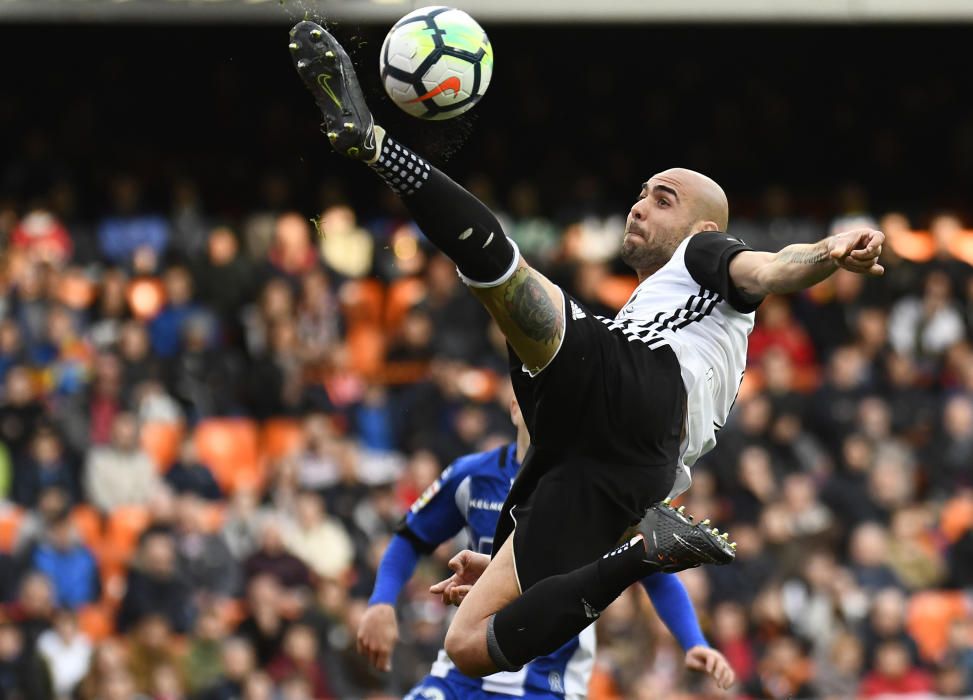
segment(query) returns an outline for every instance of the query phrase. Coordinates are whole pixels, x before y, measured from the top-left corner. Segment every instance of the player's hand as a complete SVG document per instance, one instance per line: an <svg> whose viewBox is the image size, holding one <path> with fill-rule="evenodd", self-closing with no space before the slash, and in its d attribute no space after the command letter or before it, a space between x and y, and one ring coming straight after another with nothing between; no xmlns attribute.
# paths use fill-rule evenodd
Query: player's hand
<svg viewBox="0 0 973 700"><path fill-rule="evenodd" d="M856 273L878 276L884 274L884 267L878 263L885 237L881 231L869 229L855 229L832 236L826 239L828 253L831 259L840 267Z"/></svg>
<svg viewBox="0 0 973 700"><path fill-rule="evenodd" d="M451 559L448 564L449 568L454 572L452 576L430 587L430 593L442 596L443 602L448 605L459 605L485 570L491 561L489 555L477 553L470 550L463 550Z"/></svg>
<svg viewBox="0 0 973 700"><path fill-rule="evenodd" d="M371 664L378 670L391 671L391 655L399 637L398 627L394 607L387 604L377 604L368 607L362 616L357 634L357 651L368 659Z"/></svg>
<svg viewBox="0 0 973 700"><path fill-rule="evenodd" d="M735 674L726 658L717 650L702 646L694 646L686 652L685 659L686 668L706 673L712 677L721 689L726 690L735 682Z"/></svg>

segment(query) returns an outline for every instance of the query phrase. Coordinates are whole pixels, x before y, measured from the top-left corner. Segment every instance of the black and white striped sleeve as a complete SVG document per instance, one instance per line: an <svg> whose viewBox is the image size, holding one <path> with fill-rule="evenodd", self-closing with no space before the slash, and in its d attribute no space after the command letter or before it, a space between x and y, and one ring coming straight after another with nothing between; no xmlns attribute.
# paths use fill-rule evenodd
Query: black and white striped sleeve
<svg viewBox="0 0 973 700"><path fill-rule="evenodd" d="M729 273L729 264L733 257L740 252L753 250L741 240L720 232L708 231L695 234L690 237L685 253L685 265L692 278L703 287L719 294L739 313L750 313L756 310L763 298L752 298L743 294L734 284Z"/></svg>

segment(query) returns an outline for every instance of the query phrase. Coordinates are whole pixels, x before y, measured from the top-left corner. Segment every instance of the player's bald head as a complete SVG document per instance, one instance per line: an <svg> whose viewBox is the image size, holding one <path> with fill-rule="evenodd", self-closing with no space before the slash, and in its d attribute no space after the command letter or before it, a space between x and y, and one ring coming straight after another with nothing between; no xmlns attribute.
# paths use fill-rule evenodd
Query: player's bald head
<svg viewBox="0 0 973 700"><path fill-rule="evenodd" d="M653 176L647 184L650 188L656 185L668 186L675 190L676 194L686 207L689 214L694 222L703 221L713 221L720 231L726 231L728 224L728 200L720 185L704 174L686 168L670 168Z"/></svg>

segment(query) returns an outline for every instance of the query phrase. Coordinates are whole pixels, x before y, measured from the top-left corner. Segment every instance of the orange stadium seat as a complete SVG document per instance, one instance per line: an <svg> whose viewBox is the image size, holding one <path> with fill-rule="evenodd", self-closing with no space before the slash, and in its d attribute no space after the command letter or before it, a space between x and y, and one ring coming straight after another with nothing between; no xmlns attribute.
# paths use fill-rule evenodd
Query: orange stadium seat
<svg viewBox="0 0 973 700"><path fill-rule="evenodd" d="M956 542L968 531L973 528L973 493L966 491L959 494L948 501L942 511L940 519L940 529L949 542Z"/></svg>
<svg viewBox="0 0 973 700"><path fill-rule="evenodd" d="M0 507L0 552L11 552L16 541L18 532L24 517L24 511L20 508L16 506L11 506L7 507Z"/></svg>
<svg viewBox="0 0 973 700"><path fill-rule="evenodd" d="M899 233L889 239L889 244L898 256L907 260L918 263L927 262L935 255L936 244L931 235L925 231L910 231L906 233Z"/></svg>
<svg viewBox="0 0 973 700"><path fill-rule="evenodd" d="M91 641L97 643L111 636L114 632L114 616L109 608L101 603L84 606L78 610L77 616L79 629L86 634Z"/></svg>
<svg viewBox="0 0 973 700"><path fill-rule="evenodd" d="M598 300L607 306L616 310L620 310L627 301L638 285L638 280L636 277L627 275L614 275L604 279L597 289Z"/></svg>
<svg viewBox="0 0 973 700"><path fill-rule="evenodd" d="M339 298L344 316L349 325L363 322L374 324L381 324L385 290L381 282L375 279L361 279L344 282L339 291Z"/></svg>
<svg viewBox="0 0 973 700"><path fill-rule="evenodd" d="M915 594L910 600L907 616L907 628L911 636L915 639L921 654L927 661L938 662L946 650L951 621L971 616L973 608L962 591L922 591Z"/></svg>
<svg viewBox="0 0 973 700"><path fill-rule="evenodd" d="M263 483L265 475L259 449L259 437L257 425L253 420L238 418L223 419L223 418L204 420L197 425L194 435L194 442L199 461L211 470L216 480L225 491L233 491L241 484L258 485Z"/></svg>
<svg viewBox="0 0 973 700"><path fill-rule="evenodd" d="M96 554L100 552L103 542L103 529L101 516L92 506L82 504L74 507L70 514L71 521L81 541Z"/></svg>
<svg viewBox="0 0 973 700"><path fill-rule="evenodd" d="M164 473L171 467L178 457L181 443L183 438L184 428L181 423L156 421L143 424L140 428L140 442L143 449L153 460L159 472Z"/></svg>
<svg viewBox="0 0 973 700"><path fill-rule="evenodd" d="M139 505L128 505L118 507L108 515L103 549L101 558L107 566L117 562L127 562L134 554L137 547L139 538L150 523L151 517L147 508Z"/></svg>
<svg viewBox="0 0 973 700"><path fill-rule="evenodd" d="M304 443L304 436L301 422L295 419L281 418L267 420L261 427L260 440L262 457L270 463L283 457L292 455L301 450Z"/></svg>
<svg viewBox="0 0 973 700"><path fill-rule="evenodd" d="M406 277L392 282L388 290L385 311L385 326L388 331L393 332L398 329L409 310L422 301L426 295L426 285L422 279L415 277Z"/></svg>
<svg viewBox="0 0 973 700"><path fill-rule="evenodd" d="M385 336L380 326L369 323L359 323L350 327L347 333L346 342L350 369L361 376L370 378L378 376L383 369L385 350Z"/></svg>
<svg viewBox="0 0 973 700"><path fill-rule="evenodd" d="M973 266L973 230L963 230L954 238L950 245L950 252L955 258Z"/></svg>

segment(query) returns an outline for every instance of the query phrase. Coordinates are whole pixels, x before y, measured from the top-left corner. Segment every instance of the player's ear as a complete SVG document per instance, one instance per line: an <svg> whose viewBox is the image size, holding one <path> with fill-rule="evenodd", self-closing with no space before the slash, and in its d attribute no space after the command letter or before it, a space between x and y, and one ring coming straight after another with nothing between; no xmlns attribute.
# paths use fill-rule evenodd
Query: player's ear
<svg viewBox="0 0 973 700"><path fill-rule="evenodd" d="M705 231L721 231L719 226L716 222L707 220L705 221L698 221L694 228L694 232L697 233Z"/></svg>

